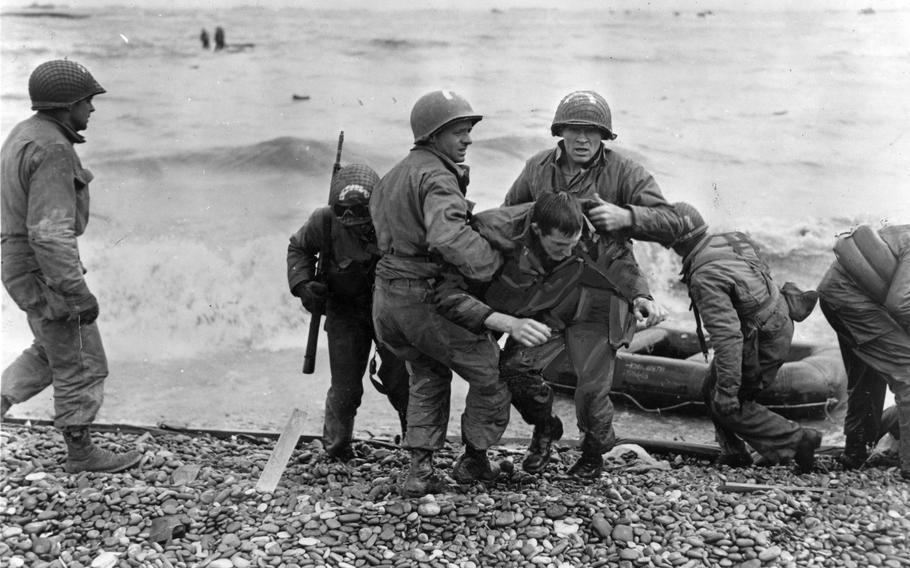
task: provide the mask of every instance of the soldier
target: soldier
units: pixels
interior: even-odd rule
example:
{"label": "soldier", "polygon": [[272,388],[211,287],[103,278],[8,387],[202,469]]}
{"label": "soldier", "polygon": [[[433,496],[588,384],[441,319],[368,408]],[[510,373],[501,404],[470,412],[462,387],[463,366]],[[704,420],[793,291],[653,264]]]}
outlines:
{"label": "soldier", "polygon": [[[452,370],[470,384],[461,425],[465,449],[452,470],[454,478],[461,483],[494,480],[497,474],[488,461],[487,449],[499,441],[509,419],[509,393],[498,372],[499,348],[489,333],[472,333],[444,318],[436,312],[433,290],[446,263],[467,276],[481,281],[488,280],[500,266],[501,256],[467,224],[471,206],[465,198],[469,169],[463,165],[474,125],[482,119],[463,97],[445,89],[423,95],[413,106],[410,121],[415,143],[408,156],[391,169],[378,184],[369,204],[383,255],[377,267],[373,314],[379,341],[409,363],[410,389],[405,445],[411,452],[411,463],[402,491],[414,497],[444,489],[433,467],[433,453],[445,443],[449,413]],[[492,325],[504,328],[515,323],[512,319]]]}
{"label": "soldier", "polygon": [[86,283],[76,238],[84,233],[89,217],[89,183],[94,176],[82,166],[73,144],[86,142],[80,131],[86,130],[94,108],[93,97],[106,92],[85,67],[69,60],[54,60],[38,65],[29,78],[29,93],[34,115],[13,127],[0,152],[2,163],[2,246],[2,282],[10,296],[26,314],[35,340],[2,374],[2,416],[16,403],[23,402],[52,385],[54,393],[55,427],[61,430],[67,447],[66,472],[119,472],[137,465],[142,456],[134,450],[120,455],[93,445],[89,429],[102,403],[104,382],[108,374],[107,360],[98,327],[99,304]]}
{"label": "soldier", "polygon": [[[895,397],[900,444],[899,449],[901,475],[910,481],[910,225],[895,225],[867,231],[868,247],[858,250],[865,258],[865,266],[860,266],[847,255],[837,258],[823,277],[818,288],[822,312],[836,332],[848,377],[848,402],[844,425],[846,440],[842,462],[846,468],[860,467],[866,460],[869,446],[878,439],[886,385],[890,387]],[[891,272],[887,279],[863,274],[870,266],[880,274]]]}
{"label": "soldier", "polygon": [[814,429],[802,427],[756,402],[757,395],[772,384],[790,349],[794,329],[787,300],[772,280],[768,266],[759,255],[757,246],[741,232],[708,234],[708,227],[697,210],[688,203],[676,203],[675,207],[680,223],[672,239],[663,242],[683,259],[683,282],[687,285],[703,350],[707,353],[701,326],[703,322],[714,348],[714,356],[704,388],[705,402],[715,427],[716,437],[721,449],[718,464],[740,467],[751,465],[752,459],[744,443],[749,443],[769,464],[784,463],[794,459],[800,472],[810,472],[814,465],[814,453],[821,443],[821,434]]}
{"label": "soldier", "polygon": [[[555,148],[540,152],[528,160],[524,168],[507,193],[504,202],[506,206],[533,201],[546,192],[568,192],[583,202],[586,215],[598,231],[631,250],[631,239],[652,240],[675,221],[675,214],[651,174],[633,160],[606,146],[605,142],[618,138],[613,130],[611,111],[605,99],[595,91],[575,91],[565,96],[558,105],[550,129],[553,136],[561,137]],[[665,317],[665,311],[649,297],[634,300],[637,319],[653,321]]]}
{"label": "soldier", "polygon": [[469,292],[461,279],[451,274],[440,288],[439,310],[458,324],[479,332],[492,312],[530,319],[540,324],[530,342],[519,336],[509,336],[500,359],[500,371],[512,394],[512,404],[526,421],[534,426],[533,436],[522,466],[527,473],[540,473],[550,461],[552,444],[562,436],[563,425],[553,413],[553,390],[544,380],[544,372],[564,368],[576,377],[575,406],[581,438],[582,455],[569,470],[569,474],[584,479],[598,478],[603,468],[603,454],[613,448],[617,439],[612,425],[613,407],[609,396],[617,347],[627,345],[635,329],[632,299],[648,295],[647,284],[629,250],[595,233],[585,219],[580,202],[569,193],[541,193],[536,202],[481,212],[474,217],[471,224],[505,256],[505,264],[489,284],[475,284]]}
{"label": "soldier", "polygon": [[[363,390],[362,378],[366,370],[375,336],[372,321],[372,291],[376,264],[380,257],[369,209],[370,197],[379,178],[370,167],[359,164],[351,164],[340,169],[333,179],[330,188],[329,206],[316,209],[305,224],[291,237],[287,252],[288,282],[292,294],[301,299],[304,308],[311,312],[326,313],[326,325],[331,373],[331,385],[326,397],[323,439],[326,454],[332,459],[347,461],[354,456],[351,445],[355,417],[362,400]],[[408,401],[408,373],[403,362],[377,343],[377,350],[381,363],[377,388],[386,395],[398,414],[403,435],[406,430],[406,417]],[[325,281],[316,278],[316,264],[319,260],[325,268]]]}

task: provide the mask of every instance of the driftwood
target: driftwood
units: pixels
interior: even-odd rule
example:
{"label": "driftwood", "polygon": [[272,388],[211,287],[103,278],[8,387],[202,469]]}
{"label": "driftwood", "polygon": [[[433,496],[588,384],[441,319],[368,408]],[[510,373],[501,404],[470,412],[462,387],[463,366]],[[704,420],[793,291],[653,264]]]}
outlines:
{"label": "driftwood", "polygon": [[813,492],[825,492],[837,490],[836,488],[812,486],[776,485],[756,484],[752,483],[726,482],[719,486],[720,491],[736,493],[747,493],[763,491],[767,491],[802,492],[806,491]]}

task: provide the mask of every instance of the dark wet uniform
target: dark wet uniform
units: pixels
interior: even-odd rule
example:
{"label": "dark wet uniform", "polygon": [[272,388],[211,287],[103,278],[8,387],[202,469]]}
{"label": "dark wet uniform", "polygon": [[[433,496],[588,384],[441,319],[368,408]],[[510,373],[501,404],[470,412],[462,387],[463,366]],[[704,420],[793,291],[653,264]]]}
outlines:
{"label": "dark wet uniform", "polygon": [[859,286],[838,261],[834,262],[824,276],[818,287],[823,313],[837,333],[843,359],[848,375],[848,406],[844,426],[849,445],[854,442],[864,445],[874,444],[878,436],[886,383],[895,395],[899,425],[901,470],[910,476],[910,225],[883,227],[877,232],[897,260],[897,268],[892,278],[884,305],[872,299],[871,294]]}
{"label": "dark wet uniform", "polygon": [[500,362],[500,371],[512,393],[512,403],[527,423],[543,426],[552,414],[553,390],[544,381],[544,372],[569,372],[576,376],[575,404],[583,450],[603,454],[615,445],[616,437],[612,426],[613,408],[610,396],[616,348],[630,340],[635,324],[630,302],[636,297],[648,295],[647,285],[631,252],[611,241],[597,237],[583,239],[571,257],[554,262],[540,249],[530,228],[532,203],[481,212],[473,218],[472,226],[506,256],[504,266],[489,284],[476,284],[468,290],[459,278],[447,278],[439,293],[439,310],[451,320],[479,332],[493,310],[520,318],[532,318],[551,327],[552,337],[542,345],[527,347],[511,338],[507,340]]}
{"label": "dark wet uniform", "polygon": [[[773,282],[767,266],[758,254],[755,245],[741,232],[706,235],[683,260],[683,279],[688,285],[690,296],[714,347],[714,355],[704,393],[722,453],[728,455],[748,455],[743,441],[748,443],[771,463],[785,462],[793,458],[804,431],[800,426],[756,402],[757,395],[773,383],[778,371],[788,356],[794,330],[785,299]],[[718,413],[713,401],[714,390],[739,399],[741,409],[729,414]]]}
{"label": "dark wet uniform", "polygon": [[465,198],[469,171],[428,146],[417,146],[377,184],[370,202],[371,215],[378,234],[378,243],[383,256],[377,267],[373,314],[378,338],[389,349],[408,362],[411,378],[406,448],[433,450],[442,448],[446,436],[450,403],[452,370],[470,384],[461,423],[463,440],[475,448],[483,450],[498,442],[509,421],[509,392],[498,371],[499,347],[489,331],[473,333],[439,315],[435,308],[434,287],[444,266],[449,263],[466,276],[487,281],[500,266],[501,257],[468,223],[471,205]]}
{"label": "dark wet uniform", "polygon": [[[375,335],[372,322],[372,289],[376,264],[380,256],[372,230],[363,231],[360,227],[348,227],[340,222],[329,206],[314,211],[307,222],[291,237],[287,255],[289,288],[293,290],[299,284],[315,279],[317,256],[323,247],[324,231],[328,229],[331,247],[326,274],[328,297],[326,304],[326,325],[331,373],[331,385],[327,395],[323,436],[326,451],[333,456],[348,446],[352,438],[355,416],[363,395],[363,379]],[[378,344],[377,349],[381,362],[378,373],[381,391],[385,393],[398,414],[404,430],[408,401],[408,374],[404,362]]]}

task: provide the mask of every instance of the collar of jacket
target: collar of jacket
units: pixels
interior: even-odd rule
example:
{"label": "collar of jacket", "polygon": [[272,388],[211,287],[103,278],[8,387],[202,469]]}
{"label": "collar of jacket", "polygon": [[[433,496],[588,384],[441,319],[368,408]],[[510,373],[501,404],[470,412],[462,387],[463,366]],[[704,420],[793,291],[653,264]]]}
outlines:
{"label": "collar of jacket", "polygon": [[705,248],[713,235],[705,233],[701,241],[699,241],[696,245],[682,260],[682,268],[680,273],[683,282],[688,282],[691,275],[690,272],[691,268],[697,254]]}
{"label": "collar of jacket", "polygon": [[466,188],[469,183],[469,179],[470,167],[466,165],[457,164],[431,146],[424,144],[417,144],[411,150],[412,152],[420,150],[428,152],[436,156],[442,161],[444,166],[455,175],[460,185]]}
{"label": "collar of jacket", "polygon": [[85,138],[69,126],[65,124],[48,114],[39,111],[34,115],[37,119],[46,121],[55,124],[72,143],[85,143]]}

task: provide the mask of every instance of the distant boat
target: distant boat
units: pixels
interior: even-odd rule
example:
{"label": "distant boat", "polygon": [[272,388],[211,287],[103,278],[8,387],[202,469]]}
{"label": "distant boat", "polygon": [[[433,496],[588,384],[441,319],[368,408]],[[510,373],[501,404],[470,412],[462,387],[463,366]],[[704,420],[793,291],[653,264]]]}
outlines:
{"label": "distant boat", "polygon": [[297,101],[305,101],[310,100],[310,96],[308,95],[303,95],[293,94],[292,96],[292,100]]}
{"label": "distant boat", "polygon": [[874,15],[875,13],[874,9],[870,7],[869,7],[862,9],[857,12],[861,15]]}
{"label": "distant boat", "polygon": [[[701,388],[708,373],[708,363],[703,359],[695,332],[658,326],[637,333],[628,349],[620,350],[617,354],[611,395],[618,400],[627,400],[647,411],[665,411],[692,408],[704,410]],[[775,382],[758,396],[757,401],[784,415],[792,417],[817,414],[839,404],[846,398],[846,376],[838,348],[804,343],[793,343],[790,356],[779,371]],[[558,391],[574,392],[577,378],[563,353],[544,372],[544,378]]]}
{"label": "distant boat", "polygon": [[54,4],[48,3],[44,4],[36,3],[32,3],[20,11],[6,11],[0,12],[0,16],[27,17],[41,17],[52,18],[75,19],[83,19],[91,16],[88,14],[82,14],[58,10]]}

